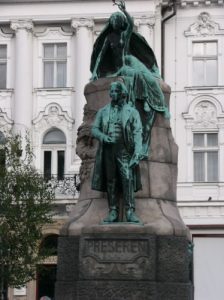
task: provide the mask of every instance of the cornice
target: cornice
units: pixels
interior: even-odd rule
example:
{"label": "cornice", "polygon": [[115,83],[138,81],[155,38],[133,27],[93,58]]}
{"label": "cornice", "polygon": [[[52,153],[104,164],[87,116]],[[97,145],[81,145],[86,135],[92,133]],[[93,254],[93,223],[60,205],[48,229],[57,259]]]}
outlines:
{"label": "cornice", "polygon": [[[224,6],[224,0],[177,0],[176,3],[176,5],[182,7],[182,8],[195,7],[199,7],[220,6]],[[161,0],[161,5],[164,7],[169,6],[172,1],[168,0]]]}
{"label": "cornice", "polygon": [[[0,0],[0,4],[14,4],[27,3],[31,4],[29,3],[52,3],[59,2],[63,3],[68,2],[80,2],[80,0]],[[96,0],[82,0],[82,2],[95,2]],[[96,1],[101,2],[106,1],[104,0],[98,0]],[[137,1],[135,0],[128,0],[131,1]]]}

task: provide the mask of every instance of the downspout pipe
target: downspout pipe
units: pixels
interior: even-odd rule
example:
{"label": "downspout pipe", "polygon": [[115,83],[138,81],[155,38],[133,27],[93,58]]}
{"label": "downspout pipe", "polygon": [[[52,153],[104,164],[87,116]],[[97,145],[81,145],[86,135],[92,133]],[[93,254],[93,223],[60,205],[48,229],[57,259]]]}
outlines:
{"label": "downspout pipe", "polygon": [[165,10],[164,13],[162,10],[162,15],[164,15],[166,11],[171,9],[172,10],[170,14],[162,19],[161,38],[161,70],[162,78],[164,78],[165,72],[165,63],[164,65],[165,57],[165,24],[167,21],[175,16],[177,11],[176,4],[177,6],[176,0],[172,0],[172,1]]}

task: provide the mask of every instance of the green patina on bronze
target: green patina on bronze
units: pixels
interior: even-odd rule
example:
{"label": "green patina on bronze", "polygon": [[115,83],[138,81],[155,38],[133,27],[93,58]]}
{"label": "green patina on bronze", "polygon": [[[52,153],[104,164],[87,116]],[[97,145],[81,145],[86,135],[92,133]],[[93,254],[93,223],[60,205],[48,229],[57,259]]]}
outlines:
{"label": "green patina on bronze", "polygon": [[111,84],[110,91],[111,102],[98,111],[92,127],[92,135],[100,141],[97,153],[92,182],[92,188],[100,191],[107,192],[110,211],[108,217],[103,221],[108,222],[118,222],[118,212],[119,206],[118,193],[122,190],[124,205],[126,209],[126,218],[128,222],[140,223],[135,213],[135,207],[134,192],[141,188],[140,174],[138,165],[142,155],[142,126],[139,112],[134,107],[127,103],[128,92],[124,84],[118,81]]}
{"label": "green patina on bronze", "polygon": [[[132,19],[126,10],[124,0],[113,1],[121,11],[113,14],[110,16],[108,23],[95,42],[91,60],[92,81],[102,77],[120,77],[124,84],[117,82],[111,85],[110,94],[112,102],[99,111],[94,122],[92,133],[100,141],[100,145],[96,159],[92,188],[96,190],[107,191],[110,209],[110,213],[106,221],[111,222],[118,220],[117,192],[122,190],[125,205],[128,211],[133,212],[133,218],[126,215],[128,221],[133,222],[140,222],[134,213],[135,206],[134,203],[134,192],[140,188],[140,177],[138,168],[130,165],[138,165],[140,159],[148,158],[150,145],[151,131],[155,117],[156,112],[163,113],[165,117],[169,117],[168,109],[159,82],[160,76],[155,56],[153,51],[142,36],[134,32],[134,24]],[[115,174],[112,180],[110,170],[117,169],[121,180],[121,188],[116,182]],[[117,104],[114,106],[114,96],[121,105]],[[120,128],[112,124],[120,121]],[[120,134],[119,139],[113,137]],[[122,86],[120,92],[118,86]],[[114,95],[116,89],[117,96]],[[118,105],[118,109],[114,108]],[[112,135],[108,134],[109,131]]]}
{"label": "green patina on bronze", "polygon": [[151,130],[155,116],[155,112],[160,112],[164,113],[165,117],[169,117],[168,109],[162,92],[159,83],[160,76],[155,56],[153,51],[142,36],[134,32],[134,24],[132,19],[126,10],[124,1],[113,1],[119,8],[122,12],[116,12],[110,16],[108,23],[95,42],[91,60],[92,81],[102,77],[108,77],[117,76],[122,77],[128,90],[128,100],[134,107],[137,102],[141,102],[144,112],[144,117],[141,113],[143,128],[143,153],[146,158],[148,157],[150,142]]}

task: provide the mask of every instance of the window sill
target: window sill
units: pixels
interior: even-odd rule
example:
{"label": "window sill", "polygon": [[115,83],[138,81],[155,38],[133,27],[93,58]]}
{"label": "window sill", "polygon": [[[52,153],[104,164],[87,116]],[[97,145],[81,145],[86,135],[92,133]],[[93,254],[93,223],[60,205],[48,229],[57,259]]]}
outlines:
{"label": "window sill", "polygon": [[220,89],[224,89],[224,86],[216,85],[218,86],[192,86],[184,87],[185,90],[209,90]]}
{"label": "window sill", "polygon": [[192,184],[195,186],[215,186],[220,184],[220,182],[218,181],[216,182],[193,182]]}
{"label": "window sill", "polygon": [[192,182],[177,182],[177,186],[180,187],[205,187],[224,186],[224,182],[220,181],[214,182],[194,182],[190,181]]}
{"label": "window sill", "polygon": [[50,92],[54,91],[56,92],[67,91],[74,91],[74,88],[72,87],[59,87],[61,88],[55,87],[56,88],[52,87],[46,88],[40,87],[42,88],[34,88],[34,91],[38,92],[39,91],[46,91],[44,92],[48,91]]}
{"label": "window sill", "polygon": [[12,93],[14,90],[11,88],[0,88],[0,93]]}

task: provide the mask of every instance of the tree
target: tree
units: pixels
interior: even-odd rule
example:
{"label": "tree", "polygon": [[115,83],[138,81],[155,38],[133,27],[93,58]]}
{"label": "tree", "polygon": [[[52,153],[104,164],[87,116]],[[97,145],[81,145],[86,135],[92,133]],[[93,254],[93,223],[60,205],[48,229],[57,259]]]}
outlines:
{"label": "tree", "polygon": [[4,285],[15,287],[23,285],[35,276],[36,265],[43,259],[43,254],[39,253],[38,249],[42,234],[42,227],[52,221],[51,208],[51,202],[53,198],[53,193],[44,179],[33,166],[33,155],[29,139],[27,137],[24,148],[22,151],[22,138],[18,135],[11,135],[5,138],[5,143],[1,145],[0,158],[0,264],[1,268],[0,278],[1,288]]}

